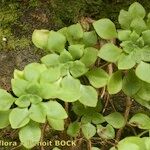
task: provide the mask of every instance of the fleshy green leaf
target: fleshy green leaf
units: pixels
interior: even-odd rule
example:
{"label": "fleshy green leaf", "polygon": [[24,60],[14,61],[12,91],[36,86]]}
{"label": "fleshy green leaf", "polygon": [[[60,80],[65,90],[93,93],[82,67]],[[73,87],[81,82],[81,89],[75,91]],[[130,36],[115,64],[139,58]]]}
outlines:
{"label": "fleshy green leaf", "polygon": [[115,138],[115,132],[114,128],[110,125],[109,124],[105,127],[104,127],[101,125],[97,125],[97,132],[100,137],[104,139],[111,139]]}
{"label": "fleshy green leaf", "polygon": [[0,111],[0,129],[2,129],[6,127],[10,124],[9,121],[9,115],[11,111],[12,110],[7,110],[9,111]]}
{"label": "fleshy green leaf", "polygon": [[70,53],[75,60],[78,59],[80,59],[82,57],[84,49],[84,45],[78,44],[74,45],[70,45],[68,48],[69,53]]}
{"label": "fleshy green leaf", "polygon": [[123,49],[123,51],[129,54],[134,50],[135,47],[136,49],[135,43],[134,45],[132,41],[123,41],[120,45]]}
{"label": "fleshy green leaf", "polygon": [[150,109],[150,102],[148,101],[146,101],[140,98],[139,96],[135,95],[134,96],[134,100],[140,104],[141,105],[147,108],[148,109]]}
{"label": "fleshy green leaf", "polygon": [[131,125],[135,125],[139,127],[141,129],[150,129],[150,117],[145,114],[139,113],[135,114],[129,121],[129,122]]}
{"label": "fleshy green leaf", "polygon": [[53,67],[52,69],[52,67],[48,69],[43,72],[40,77],[40,82],[49,83],[53,82],[59,79],[61,75],[60,68],[61,67]]}
{"label": "fleshy green leaf", "polygon": [[145,144],[141,138],[135,136],[133,137],[129,137],[125,138],[119,142],[119,144],[117,146],[118,150],[130,150],[128,149],[137,150],[146,150]]}
{"label": "fleshy green leaf", "polygon": [[135,72],[131,70],[132,71],[129,71],[125,77],[123,79],[123,84],[122,89],[125,94],[129,96],[132,96],[138,92],[138,91],[141,87],[141,82],[140,81],[135,74]]}
{"label": "fleshy green leaf", "polygon": [[64,120],[62,119],[56,119],[49,117],[48,116],[48,121],[51,127],[55,130],[63,131],[64,129]]}
{"label": "fleshy green leaf", "polygon": [[141,85],[141,87],[137,94],[139,97],[147,101],[150,101],[150,84],[145,82],[142,82]]}
{"label": "fleshy green leaf", "polygon": [[110,19],[104,18],[105,19],[101,19],[99,20],[94,22],[93,25],[95,30],[100,37],[104,39],[112,39],[117,37],[117,34],[116,29],[114,24]]}
{"label": "fleshy green leaf", "polygon": [[83,104],[87,106],[94,107],[96,106],[98,100],[98,96],[97,91],[91,86],[87,86],[83,85],[80,87],[81,93],[81,98],[80,96],[79,101]]}
{"label": "fleshy green leaf", "polygon": [[96,31],[90,31],[88,32],[84,32],[83,39],[83,41],[86,47],[88,47],[93,46],[97,44],[97,36],[95,32]]}
{"label": "fleshy green leaf", "polygon": [[0,111],[5,111],[9,110],[13,103],[15,99],[8,93],[6,93],[8,92],[2,89],[0,89]]}
{"label": "fleshy green leaf", "polygon": [[116,62],[118,59],[122,51],[122,50],[113,44],[111,43],[107,43],[109,44],[104,44],[106,45],[102,46],[99,52],[98,56],[106,61],[111,62]]}
{"label": "fleshy green leaf", "polygon": [[[73,25],[72,25],[67,28],[67,37],[68,35],[70,39],[71,37],[71,40],[78,40],[82,38],[83,36],[83,31],[82,26],[78,23]],[[70,42],[70,41],[69,40],[69,42]]]}
{"label": "fleshy green leaf", "polygon": [[86,139],[90,139],[92,137],[96,134],[96,130],[95,126],[91,125],[93,124],[88,123],[87,124],[83,124],[82,126],[82,130],[83,134]]}
{"label": "fleshy green leaf", "polygon": [[97,58],[98,54],[98,50],[95,48],[91,47],[87,47],[86,49],[85,47],[84,54],[81,58],[80,61],[81,59],[81,63],[82,62],[88,67],[94,64]]}
{"label": "fleshy green leaf", "polygon": [[78,61],[74,61],[72,67],[70,69],[70,73],[71,73],[73,77],[77,78],[85,74],[88,70],[88,68],[83,64],[85,63],[81,63],[83,62],[76,60]]}
{"label": "fleshy green leaf", "polygon": [[17,99],[15,102],[15,104],[19,106],[20,107],[28,107],[30,104],[30,95],[23,95],[18,98]]}
{"label": "fleshy green leaf", "polygon": [[150,33],[150,30],[145,30],[147,31],[142,32],[142,37],[144,41],[144,43],[149,45],[150,43],[150,35],[149,37]]}
{"label": "fleshy green leaf", "polygon": [[85,106],[78,101],[77,101],[73,103],[73,105],[72,109],[75,113],[76,114],[79,116],[82,116],[85,112],[86,109]]}
{"label": "fleshy green leaf", "polygon": [[60,89],[59,80],[58,82],[50,83],[41,83],[40,85],[41,89],[40,94],[42,98],[47,99],[54,98],[58,98],[59,93],[61,88]]}
{"label": "fleshy green leaf", "polygon": [[34,31],[32,35],[32,41],[36,47],[43,49],[45,49],[47,46],[47,42],[49,34],[49,31],[47,30],[34,30]]}
{"label": "fleshy green leaf", "polygon": [[92,123],[95,124],[100,124],[105,122],[105,120],[103,116],[101,116],[103,115],[97,112],[95,112],[94,114],[93,112],[92,119]]}
{"label": "fleshy green leaf", "polygon": [[28,84],[26,88],[26,92],[29,94],[31,94],[41,96],[41,87],[39,83],[35,81],[34,83],[34,81],[29,83]]}
{"label": "fleshy green leaf", "polygon": [[55,54],[49,54],[41,58],[41,62],[47,66],[48,67],[55,66],[59,64],[59,55]]}
{"label": "fleshy green leaf", "polygon": [[134,67],[136,63],[135,63],[134,59],[133,59],[131,54],[127,55],[129,54],[122,53],[119,58],[118,61],[118,68],[119,70],[123,70],[130,69]]}
{"label": "fleshy green leaf", "polygon": [[97,87],[95,88],[99,88],[102,87],[106,85],[108,81],[108,77],[109,77],[107,73],[102,69],[98,69],[100,68],[97,69],[93,69],[88,72],[87,73],[86,75],[90,82],[92,86]]}
{"label": "fleshy green leaf", "polygon": [[62,51],[60,55],[59,60],[61,63],[65,63],[73,60],[73,58],[71,54],[66,50]]}
{"label": "fleshy green leaf", "polygon": [[14,71],[14,79],[24,79],[24,72],[16,69]]}
{"label": "fleshy green leaf", "polygon": [[19,138],[23,146],[29,149],[32,148],[38,144],[40,140],[41,136],[41,130],[39,126],[40,125],[34,122],[30,122],[28,125],[20,129],[19,134]]}
{"label": "fleshy green leaf", "polygon": [[150,83],[150,64],[148,63],[142,62],[141,60],[141,63],[137,66],[136,71],[136,73],[137,77],[144,81],[148,83]]}
{"label": "fleshy green leaf", "polygon": [[119,23],[123,29],[129,29],[130,27],[130,23],[131,25],[132,18],[129,12],[124,10],[121,10],[119,14],[119,15],[118,19]]}
{"label": "fleshy green leaf", "polygon": [[135,18],[131,23],[130,27],[132,27],[130,28],[134,30],[139,34],[141,34],[145,29],[146,31],[147,27],[145,21],[141,18]]}
{"label": "fleshy green leaf", "polygon": [[45,123],[46,119],[46,114],[45,107],[41,104],[43,103],[38,103],[40,104],[32,104],[29,110],[30,116],[29,116],[33,121],[41,123]]}
{"label": "fleshy green leaf", "polygon": [[65,110],[62,106],[61,104],[60,104],[56,101],[50,101],[48,102],[47,102],[44,104],[46,111],[47,116],[53,119],[66,119],[68,116]]}
{"label": "fleshy green leaf", "polygon": [[64,50],[66,41],[66,37],[62,34],[60,32],[50,31],[48,38],[47,50],[48,49],[50,51],[58,53],[62,52]]}
{"label": "fleshy green leaf", "polygon": [[130,38],[131,30],[118,30],[118,39],[121,41],[125,41],[129,39]]}
{"label": "fleshy green leaf", "polygon": [[123,115],[118,112],[113,112],[115,113],[112,113],[104,117],[107,122],[115,128],[119,129],[120,128],[124,127],[125,123],[125,119],[124,119]]}
{"label": "fleshy green leaf", "polygon": [[119,92],[122,88],[122,73],[120,71],[116,71],[118,72],[113,73],[109,79],[108,82],[107,86],[109,94],[115,94]]}
{"label": "fleshy green leaf", "polygon": [[40,103],[42,100],[42,98],[36,95],[30,95],[29,93],[29,98],[31,103],[36,104]]}
{"label": "fleshy green leaf", "polygon": [[62,79],[61,83],[61,87],[60,92],[58,96],[58,98],[66,102],[73,102],[79,99],[81,94],[80,93],[80,82],[79,80],[74,78],[70,75],[68,75]]}
{"label": "fleshy green leaf", "polygon": [[133,18],[140,18],[138,17],[144,18],[146,14],[146,12],[144,8],[140,3],[136,2],[134,2],[134,3],[130,5],[129,10],[128,10],[130,14],[132,17]]}
{"label": "fleshy green leaf", "polygon": [[130,40],[134,42],[136,42],[140,36],[138,36],[140,35],[136,33],[138,32],[133,31],[130,35]]}
{"label": "fleshy green leaf", "polygon": [[80,123],[78,122],[73,122],[72,124],[71,122],[67,130],[67,134],[72,137],[76,137],[79,133],[80,129]]}
{"label": "fleshy green leaf", "polygon": [[32,64],[28,64],[24,69],[24,76],[26,80],[31,81],[36,81],[40,78],[40,74],[46,70],[46,66],[44,64],[34,63],[30,63]]}
{"label": "fleshy green leaf", "polygon": [[14,108],[11,112],[9,116],[9,120],[12,128],[15,129],[20,128],[26,125],[30,121],[29,116],[29,112],[27,108],[22,108],[24,109],[18,108]]}
{"label": "fleshy green leaf", "polygon": [[12,79],[11,82],[13,92],[17,97],[18,95],[18,97],[27,93],[25,90],[28,84],[29,83],[25,80],[21,79]]}

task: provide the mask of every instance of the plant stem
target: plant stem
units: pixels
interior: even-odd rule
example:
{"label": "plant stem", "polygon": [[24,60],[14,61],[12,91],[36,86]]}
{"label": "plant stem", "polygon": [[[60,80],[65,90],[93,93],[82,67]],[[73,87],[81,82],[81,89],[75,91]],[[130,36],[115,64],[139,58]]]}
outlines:
{"label": "plant stem", "polygon": [[44,150],[44,147],[42,143],[43,143],[44,139],[45,132],[47,125],[47,121],[46,121],[42,128],[41,137],[40,141],[41,143],[41,150]]}
{"label": "plant stem", "polygon": [[91,140],[86,141],[88,142],[88,150],[91,150],[92,148]]}
{"label": "plant stem", "polygon": [[[126,109],[124,114],[125,122],[126,123],[127,123],[130,111],[132,105],[132,101],[130,97],[127,97],[126,102]],[[120,140],[123,129],[124,128],[120,128],[117,132],[116,137],[116,141],[119,142],[119,140]]]}
{"label": "plant stem", "polygon": [[146,130],[141,133],[137,135],[139,136],[137,137],[140,137],[149,132],[149,130]]}

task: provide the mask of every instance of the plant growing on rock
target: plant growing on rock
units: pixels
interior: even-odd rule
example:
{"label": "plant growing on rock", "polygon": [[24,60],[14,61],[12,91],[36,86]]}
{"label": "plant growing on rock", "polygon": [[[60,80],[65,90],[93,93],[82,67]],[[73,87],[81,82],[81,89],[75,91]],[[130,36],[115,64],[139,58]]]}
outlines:
{"label": "plant growing on rock", "polygon": [[[86,24],[78,23],[61,29],[57,31],[39,30],[35,30],[32,36],[33,43],[39,48],[44,50],[48,54],[41,58],[41,62],[28,64],[22,71],[14,70],[14,77],[11,82],[12,84],[12,90],[15,96],[0,88],[0,129],[5,128],[10,124],[13,129],[19,129],[19,138],[22,144],[27,148],[31,148],[38,144],[41,139],[41,124],[48,124],[55,130],[64,131],[67,126],[67,134],[74,138],[81,138],[83,135],[89,144],[90,149],[95,150],[101,149],[101,144],[98,149],[91,144],[92,139],[98,140],[99,144],[102,140],[113,144],[111,150],[126,150],[132,147],[136,150],[149,150],[150,146],[150,137],[139,138],[138,136],[128,137],[120,141],[122,131],[126,125],[135,126],[147,133],[150,128],[150,117],[143,113],[138,113],[134,115],[129,119],[129,114],[133,99],[150,110],[150,48],[150,15],[146,15],[145,9],[139,3],[135,2],[130,6],[128,11],[121,10],[119,16],[119,22],[122,29],[116,29],[114,23],[110,20],[106,18],[96,21],[92,21],[92,25],[86,22]],[[104,114],[110,96],[118,93],[122,90],[126,96],[126,106],[125,115],[119,112],[115,111],[106,115]],[[105,99],[104,108],[102,104]]]}

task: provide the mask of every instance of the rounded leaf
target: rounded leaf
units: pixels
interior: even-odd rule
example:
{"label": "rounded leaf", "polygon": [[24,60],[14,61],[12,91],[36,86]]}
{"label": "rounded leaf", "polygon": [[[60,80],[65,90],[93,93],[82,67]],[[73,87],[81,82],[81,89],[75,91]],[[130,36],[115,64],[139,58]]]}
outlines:
{"label": "rounded leaf", "polygon": [[118,112],[113,112],[115,113],[112,113],[104,117],[105,120],[111,125],[115,128],[119,129],[120,128],[124,127],[125,125],[125,120],[122,114]]}
{"label": "rounded leaf", "polygon": [[14,94],[19,97],[22,95],[26,94],[27,92],[26,93],[26,88],[28,84],[29,83],[25,80],[21,79],[12,79],[11,82],[12,89]]}
{"label": "rounded leaf", "polygon": [[24,109],[18,108],[14,108],[11,112],[9,116],[9,120],[12,128],[15,129],[20,128],[26,125],[30,120],[29,116],[29,112],[27,108],[22,108]]}
{"label": "rounded leaf", "polygon": [[113,73],[109,79],[108,82],[107,86],[109,94],[115,94],[119,92],[122,88],[122,73],[120,71],[116,71],[118,72]]}
{"label": "rounded leaf", "polygon": [[57,81],[60,77],[61,76],[60,67],[52,67],[48,69],[43,72],[40,77],[40,82],[47,83],[49,83]]}
{"label": "rounded leaf", "polygon": [[84,53],[80,60],[82,62],[86,65],[84,66],[90,67],[88,66],[94,65],[95,62],[97,58],[98,54],[98,50],[95,48],[91,47],[87,47],[86,49],[85,47]]}
{"label": "rounded leaf", "polygon": [[60,92],[58,96],[58,98],[66,102],[73,102],[79,99],[81,95],[80,90],[80,82],[79,80],[74,78],[70,75],[68,75],[62,79],[61,83],[61,87]]}
{"label": "rounded leaf", "polygon": [[121,10],[119,14],[119,15],[118,19],[119,23],[123,29],[129,29],[130,27],[130,23],[131,25],[132,18],[129,12],[124,10]]}
{"label": "rounded leaf", "polygon": [[36,122],[43,123],[45,123],[46,119],[46,114],[45,107],[41,104],[43,103],[38,103],[40,104],[32,104],[29,110],[30,116],[29,114],[30,119],[31,119]]}
{"label": "rounded leaf", "polygon": [[93,25],[94,28],[96,32],[101,38],[106,39],[112,39],[117,37],[117,34],[116,29],[114,24],[110,19],[104,18],[105,19],[101,19],[99,20],[94,22]]}
{"label": "rounded leaf", "polygon": [[138,17],[144,18],[146,14],[146,12],[144,8],[140,3],[136,2],[134,2],[134,3],[130,5],[129,10],[128,10],[130,14],[132,17],[133,18],[140,18]]}
{"label": "rounded leaf", "polygon": [[89,123],[85,124],[82,125],[82,130],[83,134],[86,139],[90,139],[92,137],[96,134],[96,127]]}
{"label": "rounded leaf", "polygon": [[59,55],[55,54],[49,54],[41,58],[41,62],[47,66],[48,67],[55,66],[59,64]]}
{"label": "rounded leaf", "polygon": [[32,41],[36,47],[43,49],[45,49],[47,47],[47,43],[49,34],[49,31],[47,30],[41,29],[43,30],[34,30],[33,34],[32,35]]}
{"label": "rounded leaf", "polygon": [[70,72],[73,77],[77,78],[85,74],[88,70],[88,68],[84,65],[85,64],[78,60],[76,61],[74,61],[72,66],[70,68]]}
{"label": "rounded leaf", "polygon": [[89,71],[88,71],[86,75],[90,82],[92,86],[97,87],[95,88],[100,88],[105,86],[106,85],[108,81],[108,77],[109,77],[107,73],[102,69],[96,68],[98,69],[93,69]]}
{"label": "rounded leaf", "polygon": [[137,94],[141,99],[148,101],[150,101],[150,84],[145,82],[141,82],[141,87]]}
{"label": "rounded leaf", "polygon": [[67,130],[67,134],[72,137],[74,137],[78,136],[78,135],[80,131],[80,123],[78,122],[72,122],[74,123],[70,123],[68,129]]}
{"label": "rounded leaf", "polygon": [[81,98],[80,96],[79,101],[83,104],[87,106],[94,107],[96,107],[98,99],[98,95],[96,90],[91,86],[82,85],[80,88],[81,94]]}
{"label": "rounded leaf", "polygon": [[110,125],[109,124],[105,127],[104,127],[101,125],[97,125],[97,132],[100,137],[104,139],[111,139],[115,138],[115,132],[114,128]]}
{"label": "rounded leaf", "polygon": [[90,31],[88,32],[84,32],[83,37],[83,41],[86,47],[88,47],[93,46],[97,44],[97,41],[98,39],[95,31]]}
{"label": "rounded leaf", "polygon": [[150,64],[148,63],[146,63],[142,61],[141,62],[138,66],[137,65],[136,72],[137,77],[144,81],[148,83],[150,83]]}
{"label": "rounded leaf", "polygon": [[15,104],[19,106],[20,107],[28,107],[30,104],[30,96],[28,95],[23,95],[18,98],[17,99],[15,102]]}
{"label": "rounded leaf", "polygon": [[46,111],[47,116],[53,119],[66,119],[68,116],[65,110],[62,106],[61,104],[60,104],[56,101],[51,101],[44,103],[44,104]]}
{"label": "rounded leaf", "polygon": [[144,43],[149,45],[150,43],[150,35],[149,37],[150,33],[150,30],[147,30],[142,32],[142,37],[144,41]]}
{"label": "rounded leaf", "polygon": [[31,81],[37,81],[40,77],[41,73],[45,71],[47,69],[45,65],[44,64],[34,63],[30,63],[32,64],[28,64],[24,69],[24,76],[26,80]]}
{"label": "rounded leaf", "polygon": [[64,120],[62,119],[55,119],[50,117],[46,118],[48,119],[49,124],[54,130],[63,131],[64,129]]}
{"label": "rounded leaf", "polygon": [[15,99],[6,91],[2,89],[0,89],[0,111],[5,111],[9,110],[12,105],[13,104]]}
{"label": "rounded leaf", "polygon": [[130,124],[133,125],[137,126],[141,129],[150,129],[150,117],[145,114],[141,113],[138,113],[134,115],[129,121]]}
{"label": "rounded leaf", "polygon": [[40,130],[39,124],[38,124],[34,122],[30,122],[28,125],[20,129],[19,134],[19,138],[23,146],[29,149],[33,148],[37,144],[39,143],[41,136],[41,128]]}
{"label": "rounded leaf", "polygon": [[47,50],[58,53],[62,52],[64,50],[66,41],[66,37],[62,34],[60,32],[50,31],[48,38],[47,45]]}
{"label": "rounded leaf", "polygon": [[0,129],[2,129],[6,127],[10,124],[9,121],[9,115],[11,111],[12,110],[7,110],[9,111],[0,111]]}
{"label": "rounded leaf", "polygon": [[131,30],[118,30],[118,39],[121,41],[125,41],[129,39],[130,38]]}
{"label": "rounded leaf", "polygon": [[138,92],[138,91],[141,87],[141,82],[140,81],[135,74],[136,73],[132,70],[130,71],[129,71],[125,77],[123,79],[123,84],[122,89],[125,94],[129,96],[132,96]]}
{"label": "rounded leaf", "polygon": [[82,57],[84,49],[84,45],[78,44],[74,45],[70,45],[68,48],[69,53],[70,53],[75,60],[78,59],[80,59]]}
{"label": "rounded leaf", "polygon": [[116,62],[121,54],[122,50],[113,44],[112,43],[108,43],[103,46],[101,48],[98,54],[98,56],[106,61],[111,62]]}
{"label": "rounded leaf", "polygon": [[69,35],[70,39],[71,37],[71,40],[78,40],[82,38],[83,36],[83,30],[81,24],[77,23],[77,24],[72,25],[67,28],[67,39]]}
{"label": "rounded leaf", "polygon": [[118,61],[118,69],[121,70],[125,70],[130,69],[134,67],[136,63],[132,57],[132,56],[130,53],[129,55],[124,53],[122,53],[119,58]]}

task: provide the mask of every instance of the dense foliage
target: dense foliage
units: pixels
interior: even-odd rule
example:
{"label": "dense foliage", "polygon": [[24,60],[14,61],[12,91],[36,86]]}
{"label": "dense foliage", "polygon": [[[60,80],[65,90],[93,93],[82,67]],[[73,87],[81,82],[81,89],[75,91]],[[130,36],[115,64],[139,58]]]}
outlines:
{"label": "dense foliage", "polygon": [[[122,29],[116,29],[114,23],[110,20],[106,18],[95,21],[90,24],[86,22],[79,23],[63,28],[58,31],[40,30],[35,30],[32,37],[32,40],[36,47],[45,50],[48,54],[41,58],[41,62],[28,64],[22,71],[14,70],[14,77],[11,82],[12,84],[12,90],[15,96],[0,88],[0,130],[6,127],[10,124],[13,129],[19,129],[19,138],[22,144],[27,148],[32,148],[40,141],[41,135],[41,124],[48,122],[51,127],[55,130],[63,131],[65,123],[67,121],[67,134],[73,138],[83,136],[89,140],[93,137],[97,137],[106,140],[115,139],[116,131],[121,129],[127,125],[135,126],[144,131],[149,131],[150,127],[150,118],[147,114],[141,113],[137,113],[128,120],[122,113],[115,111],[107,115],[103,115],[102,111],[103,107],[102,104],[103,94],[108,95],[117,94],[122,90],[130,101],[134,99],[143,106],[150,109],[150,35],[150,14],[146,15],[145,9],[139,3],[135,2],[129,7],[128,11],[121,10],[119,16],[119,22]],[[150,138],[146,137],[132,136],[115,143],[116,145],[110,150],[126,150],[130,149],[139,150],[150,150]],[[72,111],[76,114],[71,118]]]}

